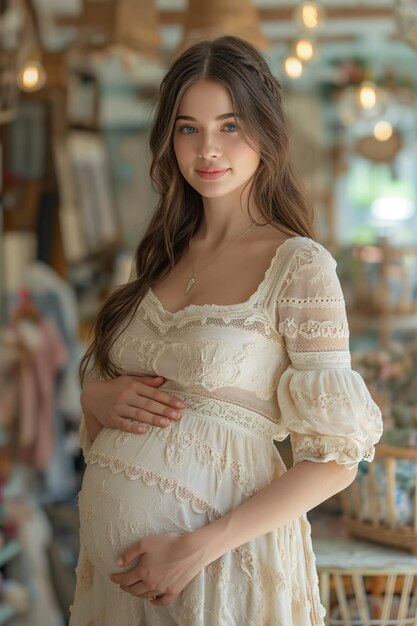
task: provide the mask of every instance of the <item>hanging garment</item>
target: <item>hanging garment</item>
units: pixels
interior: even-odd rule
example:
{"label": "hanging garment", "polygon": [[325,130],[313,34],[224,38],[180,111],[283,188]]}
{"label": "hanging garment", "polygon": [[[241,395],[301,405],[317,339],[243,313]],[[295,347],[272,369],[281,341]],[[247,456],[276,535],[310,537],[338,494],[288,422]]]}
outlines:
{"label": "hanging garment", "polygon": [[55,428],[53,415],[55,398],[56,376],[64,367],[68,361],[68,351],[58,332],[47,320],[41,318],[36,322],[25,320],[20,320],[8,329],[9,336],[14,338],[15,344],[20,347],[19,380],[19,396],[20,402],[18,407],[19,433],[18,443],[20,452],[24,460],[39,470],[45,470],[50,460],[54,446]]}

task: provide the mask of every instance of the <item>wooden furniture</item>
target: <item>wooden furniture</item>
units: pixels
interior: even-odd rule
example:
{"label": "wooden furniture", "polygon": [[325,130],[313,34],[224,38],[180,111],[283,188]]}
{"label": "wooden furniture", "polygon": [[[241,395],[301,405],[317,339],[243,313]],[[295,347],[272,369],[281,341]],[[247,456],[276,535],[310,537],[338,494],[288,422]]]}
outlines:
{"label": "wooden furniture", "polygon": [[312,540],[316,557],[321,599],[326,611],[325,626],[409,626],[417,626],[417,558],[403,552],[365,542],[337,537]]}
{"label": "wooden furniture", "polygon": [[[375,461],[368,466],[369,488],[369,498],[371,517],[370,521],[364,518],[364,512],[357,479],[346,489],[339,494],[344,514],[344,520],[351,535],[363,539],[392,546],[397,546],[417,555],[417,500],[415,496],[417,489],[417,473],[416,471],[414,498],[413,504],[414,514],[413,523],[405,526],[399,525],[395,501],[396,479],[396,465],[398,461],[404,459],[417,463],[417,450],[409,448],[399,448],[379,443],[376,447]],[[381,523],[380,501],[378,497],[376,466],[378,461],[382,463],[386,478],[386,490],[384,504],[384,508],[388,516],[388,524]]]}

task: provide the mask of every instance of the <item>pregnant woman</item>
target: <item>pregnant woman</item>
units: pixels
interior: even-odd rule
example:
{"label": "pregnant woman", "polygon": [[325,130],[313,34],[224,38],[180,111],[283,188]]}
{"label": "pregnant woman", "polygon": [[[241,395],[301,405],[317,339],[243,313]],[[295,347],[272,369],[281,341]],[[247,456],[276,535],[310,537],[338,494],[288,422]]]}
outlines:
{"label": "pregnant woman", "polygon": [[[314,240],[312,213],[289,164],[288,138],[279,85],[261,54],[245,41],[229,36],[193,45],[174,62],[162,82],[150,139],[152,155],[151,175],[160,195],[158,207],[136,251],[130,282],[113,290],[97,316],[93,340],[81,364],[83,418],[80,435],[87,465],[79,499],[81,546],[70,626],[323,626],[323,614],[306,512],[353,482],[360,459],[371,461],[382,430],[380,413],[358,373],[351,370],[344,300],[331,254]],[[290,435],[295,465],[288,471],[273,444]]]}

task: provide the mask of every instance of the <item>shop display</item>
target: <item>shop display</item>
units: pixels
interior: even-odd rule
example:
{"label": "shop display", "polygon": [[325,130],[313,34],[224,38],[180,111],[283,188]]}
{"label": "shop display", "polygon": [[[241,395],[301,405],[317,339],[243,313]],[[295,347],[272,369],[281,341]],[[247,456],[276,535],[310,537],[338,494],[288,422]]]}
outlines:
{"label": "shop display", "polygon": [[[318,238],[335,256],[347,306],[353,369],[358,371],[383,415],[384,433],[372,464],[361,462],[353,485],[313,511],[313,543],[320,579],[320,593],[329,613],[326,626],[417,625],[417,202],[416,31],[417,0],[398,0],[394,8],[382,2],[305,2],[263,3],[259,1],[214,0],[204,6],[196,0],[177,3],[129,0],[33,1],[10,0],[0,4],[0,425],[0,626],[17,618],[17,626],[62,626],[69,621],[69,607],[74,595],[79,539],[77,494],[84,470],[78,435],[81,413],[78,369],[98,307],[110,291],[127,280],[134,252],[160,199],[150,178],[149,125],[165,68],[190,40],[235,32],[261,47],[284,88],[286,113],[292,128],[292,158],[317,209]],[[286,466],[294,462],[289,438],[277,446]],[[300,54],[300,40],[311,46],[311,59]],[[335,415],[349,414],[350,408],[334,404]],[[296,65],[296,74],[287,71],[288,59]],[[320,395],[315,402],[325,404],[330,400]],[[372,45],[364,45],[364,33],[372,39]]]}

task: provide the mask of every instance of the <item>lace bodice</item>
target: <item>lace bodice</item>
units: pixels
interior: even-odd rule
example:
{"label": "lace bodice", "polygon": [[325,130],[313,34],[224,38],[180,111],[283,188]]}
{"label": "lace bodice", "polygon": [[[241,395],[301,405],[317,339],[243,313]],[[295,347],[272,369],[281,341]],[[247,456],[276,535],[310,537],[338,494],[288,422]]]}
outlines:
{"label": "lace bodice", "polygon": [[305,237],[293,237],[278,248],[263,279],[255,293],[243,303],[228,305],[190,305],[175,313],[168,312],[150,288],[138,307],[131,322],[112,347],[112,359],[124,373],[160,375],[167,379],[162,387],[174,391],[227,401],[239,407],[254,410],[270,420],[275,439],[283,440],[290,433],[296,463],[302,460],[321,461],[333,459],[353,467],[362,457],[370,461],[382,432],[381,415],[359,374],[351,369],[348,342],[349,333],[343,296],[336,272],[336,263],[330,253],[319,244]]}

